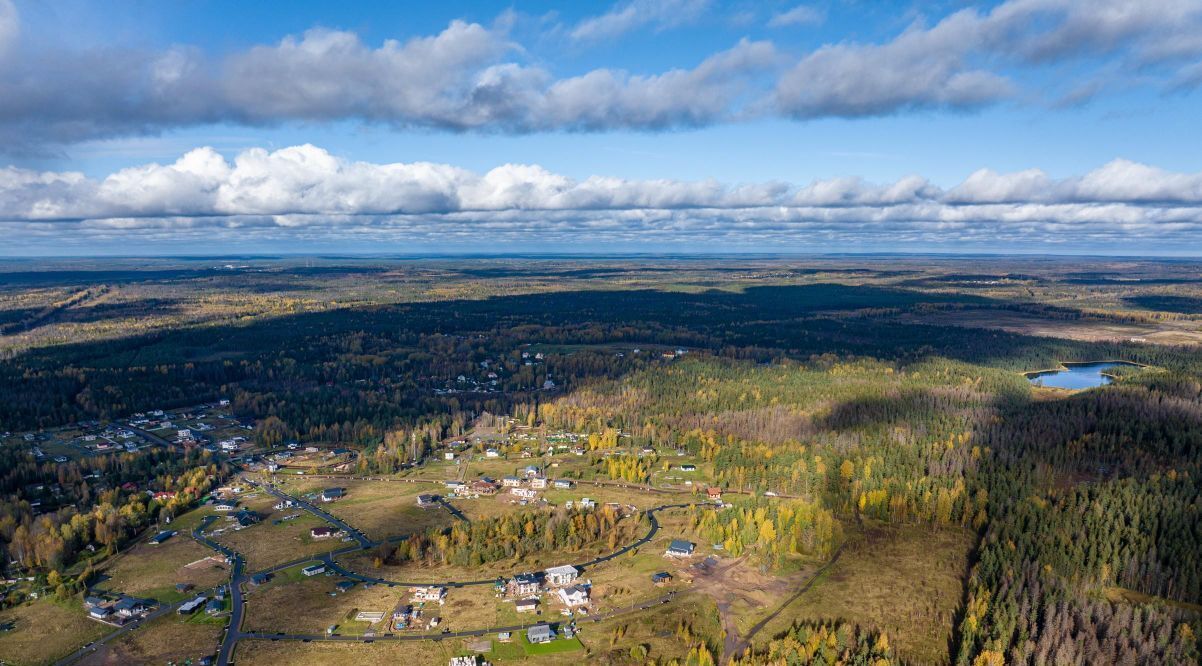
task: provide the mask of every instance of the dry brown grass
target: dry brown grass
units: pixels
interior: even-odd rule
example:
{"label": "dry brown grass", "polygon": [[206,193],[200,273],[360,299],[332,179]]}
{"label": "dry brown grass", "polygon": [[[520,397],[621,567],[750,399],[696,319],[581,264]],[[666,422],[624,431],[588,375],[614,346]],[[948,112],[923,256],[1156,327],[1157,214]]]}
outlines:
{"label": "dry brown grass", "polygon": [[442,492],[441,488],[428,484],[388,481],[301,479],[290,479],[281,487],[290,494],[303,494],[334,486],[347,488],[347,496],[335,502],[321,504],[321,508],[365,533],[368,537],[376,540],[423,531],[431,527],[449,525],[454,518],[442,507],[421,508],[416,505],[416,497],[421,493]]}
{"label": "dry brown grass", "polygon": [[125,635],[80,662],[83,666],[114,666],[126,664],[161,664],[171,662],[179,663],[190,658],[195,662],[198,658],[216,653],[222,633],[222,627],[217,624],[191,622],[174,614],[169,614]]}
{"label": "dry brown grass", "polygon": [[399,663],[408,666],[445,666],[451,657],[463,653],[461,641],[407,643],[378,641],[371,644],[357,643],[334,643],[286,641],[244,640],[238,644],[235,653],[236,663],[254,666],[277,666],[281,664],[304,664],[308,666],[394,666]]}
{"label": "dry brown grass", "polygon": [[[313,527],[326,525],[325,521],[299,509],[292,511],[302,513],[298,518],[275,525],[272,520],[282,513],[266,518],[259,524],[236,531],[232,529],[215,536],[215,540],[234,549],[246,558],[248,571],[255,571],[306,556],[327,552],[345,544],[336,540],[314,540],[308,535]],[[214,526],[229,526],[225,521]]]}
{"label": "dry brown grass", "polygon": [[976,537],[966,530],[908,527],[904,528],[876,528],[850,534],[847,545],[839,560],[819,576],[812,588],[788,607],[756,636],[754,642],[761,643],[785,630],[795,620],[843,620],[885,631],[901,658],[911,663],[943,664],[948,662],[948,644],[952,633],[954,615],[961,602],[963,581],[968,565],[968,556]]}
{"label": "dry brown grass", "polygon": [[228,567],[219,559],[210,559],[215,553],[196,542],[185,533],[180,533],[162,544],[154,545],[143,542],[111,561],[104,573],[111,578],[100,585],[105,589],[133,595],[153,597],[160,600],[171,601],[179,597],[174,587],[178,583],[190,583],[201,590],[217,585],[229,576]]}
{"label": "dry brown grass", "polygon": [[0,624],[13,623],[11,631],[0,633],[0,662],[16,664],[40,664],[51,663],[87,643],[95,640],[112,631],[113,627],[88,619],[81,605],[77,603],[59,603],[48,600],[40,600],[0,611]]}

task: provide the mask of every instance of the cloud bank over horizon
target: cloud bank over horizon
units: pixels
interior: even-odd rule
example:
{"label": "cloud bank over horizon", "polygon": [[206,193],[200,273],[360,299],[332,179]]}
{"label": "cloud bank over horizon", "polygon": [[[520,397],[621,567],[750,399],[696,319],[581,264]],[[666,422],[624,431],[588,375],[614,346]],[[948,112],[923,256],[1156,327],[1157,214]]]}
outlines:
{"label": "cloud bank over horizon", "polygon": [[899,246],[968,244],[972,247],[1077,243],[1179,244],[1202,238],[1202,173],[1175,173],[1119,158],[1078,177],[1055,179],[1037,168],[1008,174],[981,169],[946,189],[917,174],[879,185],[856,178],[833,178],[799,185],[780,182],[733,184],[714,181],[635,180],[596,176],[576,180],[534,165],[504,164],[482,174],[451,165],[423,162],[380,164],[345,160],[310,144],[274,150],[249,149],[228,160],[212,148],[195,148],[171,164],[145,164],[93,179],[78,173],[8,168],[0,171],[0,226],[27,236],[32,243],[43,237],[71,238],[67,243],[119,239],[129,243],[196,238],[242,240],[253,238],[327,242],[343,237],[382,241],[513,240],[535,237],[548,244],[569,243],[585,234],[592,243],[720,243],[725,247],[849,245],[865,241],[895,243]]}
{"label": "cloud bank over horizon", "polygon": [[[50,49],[22,35],[21,18],[10,0],[0,0],[0,150],[38,152],[86,140],[153,134],[174,129],[223,123],[255,127],[285,123],[353,121],[402,129],[511,134],[550,132],[662,131],[769,118],[796,120],[875,117],[929,110],[969,111],[1000,104],[1081,104],[1113,87],[1140,85],[1166,93],[1189,91],[1202,84],[1202,0],[1007,0],[987,10],[968,6],[931,23],[920,15],[893,37],[876,41],[837,38],[813,49],[798,49],[776,32],[820,22],[823,14],[803,4],[763,21],[773,37],[737,40],[696,59],[654,72],[632,72],[620,67],[598,66],[563,74],[513,37],[514,15],[503,14],[491,25],[455,19],[435,34],[367,43],[356,32],[322,27],[218,55],[184,43],[162,51],[100,46]],[[635,30],[671,30],[713,14],[704,0],[633,0],[575,24],[546,31],[582,48]]]}

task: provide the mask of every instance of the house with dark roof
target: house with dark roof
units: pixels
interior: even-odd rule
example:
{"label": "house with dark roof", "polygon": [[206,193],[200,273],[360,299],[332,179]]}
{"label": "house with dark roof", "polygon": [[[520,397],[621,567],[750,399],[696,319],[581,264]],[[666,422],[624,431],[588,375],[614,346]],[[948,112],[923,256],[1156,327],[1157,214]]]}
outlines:
{"label": "house with dark roof", "polygon": [[324,502],[330,502],[344,497],[346,493],[344,488],[336,487],[334,488],[328,488],[322,491],[320,498]]}
{"label": "house with dark roof", "polygon": [[255,512],[244,509],[238,512],[235,516],[235,518],[241,527],[247,527],[256,524],[260,521],[259,515]]}
{"label": "house with dark roof", "polygon": [[535,594],[540,591],[541,584],[537,576],[533,574],[528,573],[524,574],[519,574],[510,579],[506,586],[506,593],[511,596],[525,596]]}
{"label": "house with dark roof", "polygon": [[665,552],[665,556],[670,557],[688,557],[692,555],[695,549],[695,545],[691,542],[682,540],[673,540]]}
{"label": "house with dark roof", "polygon": [[659,572],[651,575],[651,580],[655,585],[660,586],[666,585],[666,584],[671,582],[673,578],[671,574],[667,572]]}
{"label": "house with dark roof", "polygon": [[150,610],[148,605],[144,600],[126,596],[122,596],[112,607],[112,611],[121,617],[127,618],[142,614]]}

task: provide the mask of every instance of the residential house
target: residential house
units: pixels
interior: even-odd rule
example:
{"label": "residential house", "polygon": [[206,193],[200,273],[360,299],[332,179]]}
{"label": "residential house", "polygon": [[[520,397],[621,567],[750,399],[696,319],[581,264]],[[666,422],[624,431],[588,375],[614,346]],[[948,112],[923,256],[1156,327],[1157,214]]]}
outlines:
{"label": "residential house", "polygon": [[549,642],[554,639],[554,631],[550,625],[546,624],[538,624],[527,629],[527,639],[529,643],[536,644]]}
{"label": "residential house", "polygon": [[671,574],[667,572],[659,572],[651,575],[651,581],[657,586],[661,587],[671,582],[673,578]]}
{"label": "residential house", "polygon": [[682,464],[679,469],[683,472],[693,472],[697,469],[696,465],[692,464]]}
{"label": "residential house", "polygon": [[520,613],[537,612],[539,601],[535,598],[530,598],[526,599],[522,599],[515,602],[515,610]]}
{"label": "residential house", "polygon": [[535,477],[530,480],[530,488],[540,490],[547,488],[548,482],[545,477]]}
{"label": "residential house", "polygon": [[161,544],[176,534],[176,531],[168,531],[161,531],[149,539],[149,543],[153,545]]}
{"label": "residential house", "polygon": [[563,604],[569,608],[573,608],[587,604],[589,599],[589,592],[587,587],[580,585],[574,585],[557,590],[557,594]]}
{"label": "residential house", "polygon": [[416,499],[416,502],[419,507],[427,508],[438,504],[438,496],[431,494],[419,494]]}
{"label": "residential house", "polygon": [[330,502],[335,501],[344,497],[346,493],[344,488],[337,487],[333,488],[328,488],[322,491],[320,498],[322,502]]}
{"label": "residential house", "polygon": [[721,489],[716,487],[709,487],[706,491],[708,499],[716,501],[721,499],[722,495]]}
{"label": "residential house", "polygon": [[511,489],[511,494],[520,498],[527,499],[533,499],[537,497],[537,491],[529,488],[524,488],[516,487]]}
{"label": "residential house", "polygon": [[436,586],[423,586],[412,588],[414,601],[426,601],[443,603],[447,594],[447,588]]}
{"label": "residential house", "polygon": [[194,612],[204,605],[207,599],[203,594],[185,602],[177,609],[177,613],[181,615],[188,615]]}
{"label": "residential house", "polygon": [[665,552],[665,556],[670,557],[690,557],[693,553],[696,545],[691,542],[682,540],[673,540]]}
{"label": "residential house", "polygon": [[213,599],[206,603],[205,608],[206,614],[212,616],[217,615],[225,611],[223,600]]}
{"label": "residential house", "polygon": [[326,565],[318,563],[302,569],[302,574],[306,576],[313,576],[321,574],[326,571]]}
{"label": "residential house", "polygon": [[260,521],[260,517],[256,512],[245,509],[241,509],[236,515],[235,518],[241,527],[247,527],[256,524]]}
{"label": "residential house", "polygon": [[234,511],[237,507],[237,503],[229,500],[220,500],[214,503],[213,507],[215,511],[224,512]]}
{"label": "residential house", "polygon": [[526,573],[516,575],[507,582],[506,589],[506,594],[510,596],[527,596],[537,594],[541,589],[541,585],[538,578],[534,574]]}
{"label": "residential house", "polygon": [[565,586],[570,584],[578,578],[580,572],[575,567],[568,565],[563,565],[550,568],[545,571],[545,577],[549,585],[558,586]]}
{"label": "residential house", "polygon": [[531,479],[537,477],[542,476],[541,470],[538,466],[534,465],[528,465],[523,470],[523,474],[526,478]]}
{"label": "residential house", "polygon": [[522,480],[515,476],[505,476],[502,480],[502,486],[509,488],[515,488],[521,486]]}
{"label": "residential house", "polygon": [[150,609],[145,601],[131,597],[123,596],[112,606],[112,610],[120,617],[125,618],[130,618],[147,612]]}
{"label": "residential house", "polygon": [[558,479],[553,482],[553,486],[557,489],[569,489],[572,487],[572,483],[570,480],[562,479]]}
{"label": "residential house", "polygon": [[490,449],[485,450],[485,458],[500,458],[500,453],[495,449]]}
{"label": "residential house", "polygon": [[112,612],[110,608],[106,606],[94,606],[88,610],[89,617],[99,620],[108,620],[112,614]]}
{"label": "residential house", "polygon": [[343,580],[336,583],[335,588],[340,592],[347,592],[352,589],[356,585],[355,581],[349,580]]}
{"label": "residential house", "polygon": [[331,526],[320,526],[316,527],[313,527],[310,532],[311,538],[318,539],[323,539],[335,537],[341,533],[341,531]]}
{"label": "residential house", "polygon": [[470,492],[481,495],[491,495],[495,494],[497,490],[495,484],[487,482],[483,480],[478,480],[470,483]]}

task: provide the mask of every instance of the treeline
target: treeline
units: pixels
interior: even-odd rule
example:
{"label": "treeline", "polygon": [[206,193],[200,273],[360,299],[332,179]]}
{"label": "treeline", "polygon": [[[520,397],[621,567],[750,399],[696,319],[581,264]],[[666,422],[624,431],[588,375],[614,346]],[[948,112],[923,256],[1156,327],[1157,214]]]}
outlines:
{"label": "treeline", "polygon": [[805,622],[794,625],[782,635],[767,642],[763,647],[732,659],[729,666],[890,666],[902,663],[891,648],[886,634],[864,630],[847,623],[817,623]]}
{"label": "treeline", "polygon": [[726,554],[732,557],[750,555],[758,562],[776,568],[802,556],[824,558],[829,557],[842,540],[842,527],[831,512],[814,503],[801,500],[768,501],[761,498],[736,503],[731,506],[717,510],[695,506],[691,515],[691,527],[705,542],[721,544]]}
{"label": "treeline", "polygon": [[395,547],[377,553],[378,563],[396,565],[412,562],[428,565],[448,564],[458,566],[479,566],[486,563],[507,560],[520,560],[532,554],[542,552],[575,552],[601,544],[607,550],[614,550],[641,537],[647,529],[643,516],[627,517],[610,507],[603,507],[597,510],[524,511],[476,521],[469,524],[460,522],[447,529],[432,529],[424,533],[410,536]]}

